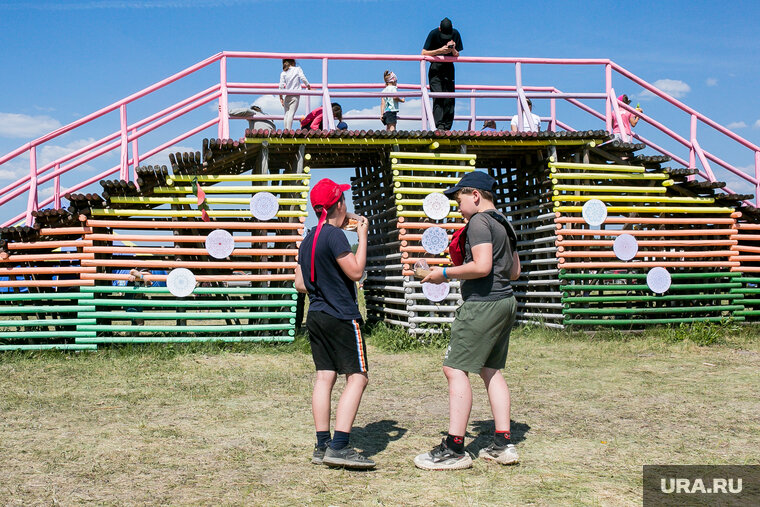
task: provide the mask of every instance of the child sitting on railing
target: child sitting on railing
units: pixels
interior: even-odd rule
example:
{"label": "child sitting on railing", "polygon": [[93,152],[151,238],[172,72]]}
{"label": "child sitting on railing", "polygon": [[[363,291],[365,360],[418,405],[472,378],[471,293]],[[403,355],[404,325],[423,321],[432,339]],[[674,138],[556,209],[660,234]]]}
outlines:
{"label": "child sitting on railing", "polygon": [[[640,118],[627,110],[620,108],[620,114],[623,127],[623,130],[630,140],[632,136],[632,127],[635,127]],[[625,141],[621,133],[621,129],[617,121],[617,116],[613,113],[612,118],[613,134],[614,138],[620,141]],[[629,105],[631,101],[627,95],[623,94],[617,98],[619,102]],[[641,107],[637,104],[636,110],[642,111]]]}
{"label": "child sitting on railing", "polygon": [[[387,131],[396,131],[397,117],[399,109],[398,102],[405,102],[404,97],[382,97],[381,102],[381,110],[382,114],[381,119],[382,123],[386,126]],[[392,93],[397,92],[397,76],[392,72],[387,69],[384,73],[384,80],[386,85],[382,92],[385,93]]]}

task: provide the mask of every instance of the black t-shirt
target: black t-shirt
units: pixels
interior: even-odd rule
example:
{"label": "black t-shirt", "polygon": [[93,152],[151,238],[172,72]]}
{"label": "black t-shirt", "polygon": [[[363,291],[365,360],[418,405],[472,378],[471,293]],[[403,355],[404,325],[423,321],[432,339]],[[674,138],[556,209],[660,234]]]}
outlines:
{"label": "black t-shirt", "polygon": [[319,235],[315,252],[315,281],[311,283],[311,253],[316,227],[309,232],[299,248],[299,263],[304,281],[309,297],[309,311],[322,311],[336,318],[344,320],[354,320],[362,318],[357,304],[356,284],[343,271],[337,261],[337,257],[347,252],[351,252],[351,248],[343,230],[328,224],[324,224]]}
{"label": "black t-shirt", "polygon": [[[434,28],[428,35],[423,47],[424,50],[436,50],[447,44],[448,40],[442,40],[439,28]],[[430,72],[434,73],[443,69],[449,70],[453,69],[453,63],[449,62],[432,62],[430,66]],[[463,47],[461,37],[457,29],[453,29],[452,39],[455,43],[455,47],[457,51],[462,51]]]}

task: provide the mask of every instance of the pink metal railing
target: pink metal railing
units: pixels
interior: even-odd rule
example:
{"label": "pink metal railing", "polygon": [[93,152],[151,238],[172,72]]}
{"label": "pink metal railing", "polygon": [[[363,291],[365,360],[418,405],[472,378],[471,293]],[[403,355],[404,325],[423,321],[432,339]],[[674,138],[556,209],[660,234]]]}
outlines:
{"label": "pink metal railing", "polygon": [[[141,161],[216,124],[218,138],[229,138],[228,98],[230,94],[256,94],[277,95],[277,85],[270,83],[231,83],[227,81],[227,59],[277,59],[288,58],[322,61],[321,83],[314,83],[311,90],[287,91],[291,94],[306,96],[309,107],[311,97],[320,97],[325,105],[335,98],[379,98],[385,96],[420,98],[420,115],[401,115],[400,119],[420,121],[422,129],[434,129],[431,99],[438,97],[469,98],[470,110],[468,116],[456,115],[455,121],[467,121],[469,129],[476,129],[476,121],[484,119],[511,120],[511,116],[477,115],[475,99],[514,98],[517,102],[518,129],[534,128],[532,115],[524,115],[528,98],[550,100],[550,116],[541,118],[553,132],[558,127],[568,130],[573,128],[556,118],[556,100],[562,100],[603,121],[607,131],[612,131],[613,117],[618,125],[622,124],[621,112],[625,110],[637,114],[641,120],[689,150],[689,161],[635,132],[632,136],[685,167],[696,168],[697,160],[701,165],[700,177],[715,181],[711,162],[751,183],[755,188],[756,202],[760,202],[760,148],[607,59],[566,59],[487,57],[425,57],[418,55],[307,54],[238,52],[222,52],[208,58],[155,84],[26,144],[1,157],[0,167],[24,154],[29,155],[29,174],[0,189],[0,207],[25,193],[27,197],[27,211],[1,224],[6,227],[23,218],[28,225],[33,223],[32,212],[50,204],[59,207],[62,194],[79,190],[118,172],[121,179],[128,180]],[[397,93],[380,93],[384,85],[373,83],[328,83],[328,69],[330,60],[419,62],[420,84],[401,83]],[[515,85],[457,85],[455,93],[437,93],[429,91],[427,84],[426,61],[453,61],[461,63],[510,64],[515,68]],[[604,90],[596,93],[565,93],[552,86],[524,86],[522,74],[523,65],[557,65],[604,66]],[[130,124],[128,110],[129,104],[219,62],[219,82],[156,113]],[[617,101],[612,81],[614,74],[642,87],[690,116],[689,136],[682,136],[651,117]],[[119,130],[38,168],[37,149],[47,143],[118,109]],[[749,175],[702,148],[696,135],[699,122],[754,153],[755,176]],[[212,101],[219,102],[219,115],[149,150],[141,152],[137,140],[158,128],[180,118]],[[61,190],[60,176],[115,149],[119,150],[119,164],[65,190]],[[53,179],[53,195],[39,202],[37,187]],[[606,100],[603,114],[583,103],[581,99]],[[336,127],[331,109],[325,108],[325,121],[328,128]],[[367,115],[346,115],[346,120],[377,119]],[[282,115],[256,115],[261,119],[282,120]],[[629,137],[623,132],[623,140],[630,141]]]}

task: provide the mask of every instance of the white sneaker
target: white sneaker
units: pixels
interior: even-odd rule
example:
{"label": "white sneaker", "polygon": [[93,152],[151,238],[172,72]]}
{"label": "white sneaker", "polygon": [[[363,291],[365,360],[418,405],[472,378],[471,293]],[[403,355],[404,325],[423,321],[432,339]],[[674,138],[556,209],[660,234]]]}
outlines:
{"label": "white sneaker", "polygon": [[415,457],[414,462],[416,467],[426,470],[456,470],[470,468],[472,465],[472,459],[466,451],[462,453],[458,453],[447,447],[445,437],[441,443],[429,452],[421,454]]}
{"label": "white sneaker", "polygon": [[512,444],[508,444],[502,448],[493,443],[491,445],[479,451],[479,457],[483,459],[505,465],[509,465],[518,463],[519,457],[514,445]]}

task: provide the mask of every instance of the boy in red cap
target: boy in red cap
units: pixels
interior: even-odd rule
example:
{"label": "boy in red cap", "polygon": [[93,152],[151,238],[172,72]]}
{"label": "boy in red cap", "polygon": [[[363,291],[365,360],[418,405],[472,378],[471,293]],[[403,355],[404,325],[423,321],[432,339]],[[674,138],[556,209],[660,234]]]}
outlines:
{"label": "boy in red cap", "polygon": [[[307,234],[300,247],[295,282],[296,290],[309,294],[309,309],[306,323],[316,372],[312,401],[312,407],[317,439],[311,463],[359,469],[373,468],[376,464],[348,446],[350,433],[362,396],[368,382],[366,348],[360,329],[361,319],[357,302],[356,283],[362,277],[366,263],[368,221],[363,217],[357,217],[358,248],[354,255],[342,228],[349,224],[344,193],[351,185],[339,185],[326,177],[316,184],[310,194],[311,203],[319,218],[318,225]],[[334,436],[330,437],[331,395],[338,374],[346,374],[346,386],[338,403]]]}

